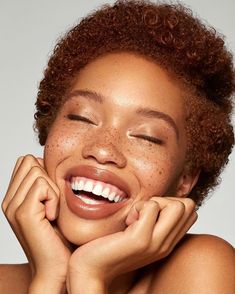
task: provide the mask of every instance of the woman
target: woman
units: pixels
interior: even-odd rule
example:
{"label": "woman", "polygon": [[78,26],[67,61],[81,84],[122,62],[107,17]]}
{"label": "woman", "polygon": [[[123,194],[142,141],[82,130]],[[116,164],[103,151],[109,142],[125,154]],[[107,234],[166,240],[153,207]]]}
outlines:
{"label": "woman", "polygon": [[168,5],[137,1],[118,1],[112,6],[106,6],[85,18],[58,43],[50,59],[38,92],[35,118],[40,144],[45,146],[43,159],[28,155],[18,158],[2,207],[4,212],[29,260],[27,265],[1,266],[1,293],[142,293],[234,293],[234,252],[232,246],[217,237],[201,235],[185,235],[197,218],[196,211],[210,190],[216,185],[219,174],[226,163],[234,142],[233,130],[230,119],[232,108],[231,96],[234,91],[234,73],[231,54],[225,48],[222,38],[206,27],[181,5]]}

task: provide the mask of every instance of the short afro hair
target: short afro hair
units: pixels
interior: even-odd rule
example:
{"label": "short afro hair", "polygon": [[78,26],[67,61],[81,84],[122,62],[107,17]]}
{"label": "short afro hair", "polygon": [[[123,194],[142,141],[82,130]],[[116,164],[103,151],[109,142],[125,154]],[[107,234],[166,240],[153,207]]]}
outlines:
{"label": "short afro hair", "polygon": [[228,161],[228,158],[234,144],[234,135],[231,121],[232,107],[232,99],[235,88],[234,70],[231,53],[225,47],[223,37],[216,32],[214,28],[209,27],[193,15],[192,11],[181,4],[155,3],[148,1],[117,1],[112,5],[105,5],[83,18],[79,24],[74,27],[58,42],[50,59],[39,87],[36,105],[35,121],[35,128],[38,132],[39,141],[41,145],[45,144],[48,133],[58,111],[66,96],[66,92],[81,69],[94,59],[108,53],[125,51],[141,55],[155,62],[174,75],[191,89],[192,97],[185,98],[188,111],[186,127],[188,142],[188,149],[186,157],[187,166],[191,169],[200,169],[201,171],[197,184],[188,196],[194,200],[199,207],[206,196],[219,183],[219,175]]}

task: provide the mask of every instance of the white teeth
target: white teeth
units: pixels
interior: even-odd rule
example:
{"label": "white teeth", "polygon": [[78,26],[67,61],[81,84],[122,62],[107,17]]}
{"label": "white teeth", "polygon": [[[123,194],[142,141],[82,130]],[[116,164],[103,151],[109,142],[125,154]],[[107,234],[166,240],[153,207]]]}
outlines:
{"label": "white teeth", "polygon": [[85,184],[83,180],[77,181],[76,180],[72,182],[71,185],[72,190],[76,190],[76,191],[80,190],[84,190],[84,184]]}
{"label": "white teeth", "polygon": [[114,199],[114,200],[116,204],[119,200],[120,196],[118,194]]}
{"label": "white teeth", "polygon": [[96,204],[100,204],[100,202],[91,198],[90,199],[82,196],[83,195],[77,195],[77,197],[81,199],[84,203],[93,205]]}
{"label": "white teeth", "polygon": [[102,186],[100,183],[97,183],[92,191],[93,194],[100,196],[102,192],[103,187]]}
{"label": "white teeth", "polygon": [[72,190],[75,190],[75,184],[77,183],[73,182],[72,181],[71,186]]}
{"label": "white teeth", "polygon": [[78,190],[78,182],[75,181],[74,184],[74,190]]}
{"label": "white teeth", "polygon": [[110,192],[110,188],[108,187],[106,187],[103,191],[101,195],[105,198],[108,198]]}
{"label": "white teeth", "polygon": [[108,197],[109,200],[112,201],[113,201],[115,196],[116,196],[115,192],[112,192]]}
{"label": "white teeth", "polygon": [[93,189],[93,185],[92,181],[87,181],[84,186],[83,189],[83,190],[87,192],[91,192]]}
{"label": "white teeth", "polygon": [[76,188],[76,190],[83,190],[85,182],[82,180],[78,181],[80,182],[75,182],[77,183]]}
{"label": "white teeth", "polygon": [[[118,190],[117,192],[115,188],[113,192],[111,192],[111,188],[109,184],[105,185],[101,182],[95,182],[92,180],[85,179],[73,177],[71,181],[71,186],[72,190],[77,191],[82,191],[91,192],[96,195],[99,196],[106,198],[110,201],[114,201],[115,203],[120,202],[122,202],[125,197],[118,195]],[[92,199],[84,198],[83,201],[88,204],[98,204],[97,200]]]}

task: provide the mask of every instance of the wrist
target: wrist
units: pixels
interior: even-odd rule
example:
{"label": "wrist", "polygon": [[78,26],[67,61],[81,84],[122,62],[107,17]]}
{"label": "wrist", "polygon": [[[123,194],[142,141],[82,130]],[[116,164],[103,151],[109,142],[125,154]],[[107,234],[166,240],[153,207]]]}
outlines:
{"label": "wrist", "polygon": [[39,294],[43,293],[44,294],[52,294],[50,293],[57,294],[65,294],[66,292],[66,283],[59,279],[55,279],[48,277],[50,276],[46,277],[39,276],[35,275],[30,284],[28,294]]}
{"label": "wrist", "polygon": [[81,293],[92,294],[94,293],[99,294],[105,294],[107,293],[106,289],[107,289],[106,283],[102,280],[96,277],[94,277],[88,274],[82,274],[76,273],[72,272],[74,273],[70,273],[68,279],[69,283],[69,287],[66,287],[70,289],[70,294],[77,294]]}

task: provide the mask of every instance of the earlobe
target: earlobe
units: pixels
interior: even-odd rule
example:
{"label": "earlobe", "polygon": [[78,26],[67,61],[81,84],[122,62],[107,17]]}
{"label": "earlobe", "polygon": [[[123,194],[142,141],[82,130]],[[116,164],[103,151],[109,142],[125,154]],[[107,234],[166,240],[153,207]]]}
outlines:
{"label": "earlobe", "polygon": [[196,184],[198,180],[200,174],[200,170],[196,170],[191,173],[184,173],[182,174],[180,179],[178,185],[176,192],[176,197],[180,197],[185,198],[189,195],[193,188]]}

